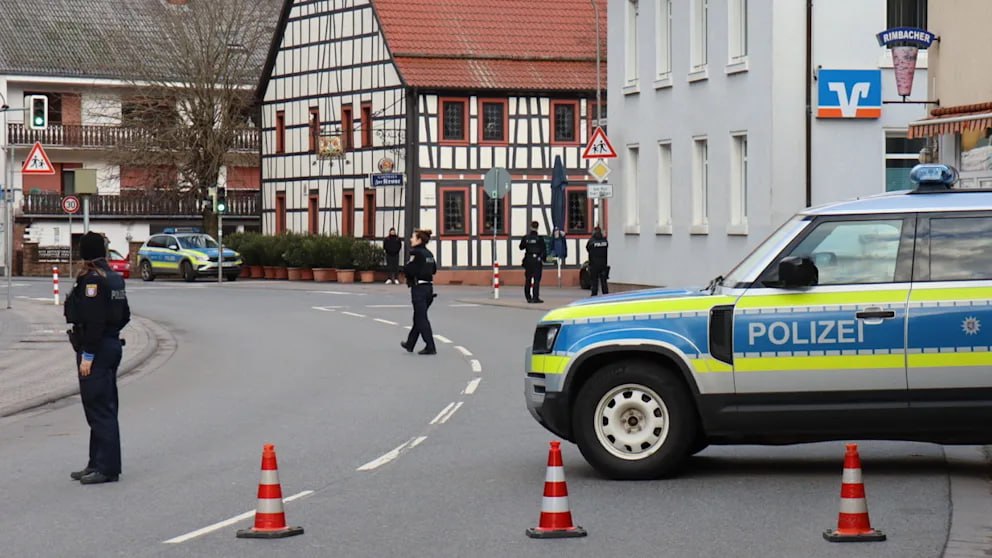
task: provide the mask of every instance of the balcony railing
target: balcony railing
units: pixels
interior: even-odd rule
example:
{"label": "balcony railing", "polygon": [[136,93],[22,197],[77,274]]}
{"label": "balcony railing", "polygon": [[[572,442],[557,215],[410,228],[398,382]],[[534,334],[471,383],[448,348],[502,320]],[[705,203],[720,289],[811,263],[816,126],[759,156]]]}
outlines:
{"label": "balcony railing", "polygon": [[[198,196],[192,193],[183,193],[175,191],[123,191],[119,194],[93,196],[90,201],[90,215],[100,217],[192,217],[201,215],[201,202]],[[25,194],[23,198],[23,214],[32,216],[49,215],[65,215],[61,207],[62,194],[50,192]],[[258,216],[260,192],[256,191],[241,191],[228,189],[227,196],[229,209],[226,215],[237,217]]]}
{"label": "balcony railing", "polygon": [[[8,139],[12,145],[31,145],[39,141],[46,147],[59,147],[93,149],[113,148],[143,138],[149,131],[135,127],[103,125],[50,125],[44,130],[33,130],[20,123],[9,123],[8,128]],[[259,147],[259,135],[256,129],[238,130],[233,143],[233,151],[257,151]]]}

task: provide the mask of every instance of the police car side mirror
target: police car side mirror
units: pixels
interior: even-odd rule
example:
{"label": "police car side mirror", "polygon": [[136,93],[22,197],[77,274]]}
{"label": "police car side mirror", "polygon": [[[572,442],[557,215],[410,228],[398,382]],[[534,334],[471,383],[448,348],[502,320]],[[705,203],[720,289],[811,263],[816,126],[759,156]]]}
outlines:
{"label": "police car side mirror", "polygon": [[779,262],[779,280],[782,288],[797,288],[815,286],[818,281],[818,271],[813,261],[808,258],[804,258],[797,256],[791,256],[785,258]]}
{"label": "police car side mirror", "polygon": [[170,244],[168,247],[169,249],[173,251],[177,251],[179,250],[179,246],[175,244]]}

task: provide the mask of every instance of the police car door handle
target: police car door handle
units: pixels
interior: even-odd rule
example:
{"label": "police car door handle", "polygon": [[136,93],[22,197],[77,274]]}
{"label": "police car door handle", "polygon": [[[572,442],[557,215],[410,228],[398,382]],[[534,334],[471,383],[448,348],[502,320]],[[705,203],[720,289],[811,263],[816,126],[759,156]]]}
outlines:
{"label": "police car door handle", "polygon": [[856,313],[856,318],[864,320],[868,323],[881,323],[882,320],[896,317],[895,316],[895,312],[891,310],[884,310],[878,307],[870,307]]}

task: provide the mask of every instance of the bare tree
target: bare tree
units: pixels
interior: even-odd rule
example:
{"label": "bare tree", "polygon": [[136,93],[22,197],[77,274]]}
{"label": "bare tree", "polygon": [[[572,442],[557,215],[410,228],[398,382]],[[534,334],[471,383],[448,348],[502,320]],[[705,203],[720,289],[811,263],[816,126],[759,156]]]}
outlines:
{"label": "bare tree", "polygon": [[[152,188],[175,189],[205,198],[209,189],[217,185],[221,170],[226,165],[258,165],[258,150],[249,151],[256,120],[253,104],[253,89],[258,81],[276,21],[279,2],[275,0],[190,0],[184,5],[157,4],[149,21],[135,23],[154,26],[156,33],[143,45],[131,45],[143,52],[137,67],[118,69],[132,85],[122,96],[119,120],[128,133],[115,150],[113,162],[123,168],[139,168],[143,179]],[[210,206],[203,209],[203,226],[209,232],[216,234],[217,223]]]}

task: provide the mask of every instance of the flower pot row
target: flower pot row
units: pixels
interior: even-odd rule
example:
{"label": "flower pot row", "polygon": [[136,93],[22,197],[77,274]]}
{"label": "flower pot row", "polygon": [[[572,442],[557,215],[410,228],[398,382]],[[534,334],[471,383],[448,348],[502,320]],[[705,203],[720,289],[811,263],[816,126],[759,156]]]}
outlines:
{"label": "flower pot row", "polygon": [[289,267],[252,265],[242,268],[242,278],[278,280],[327,282],[354,283],[357,277],[361,283],[373,283],[386,275],[381,272],[364,270],[358,271],[351,269],[321,268],[293,268]]}

